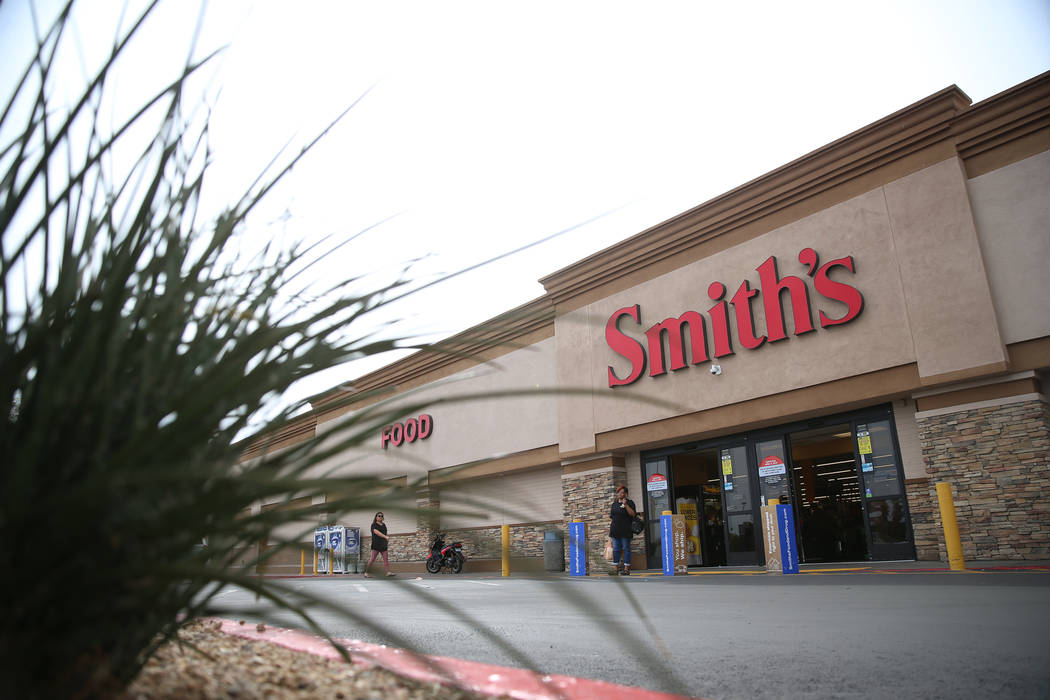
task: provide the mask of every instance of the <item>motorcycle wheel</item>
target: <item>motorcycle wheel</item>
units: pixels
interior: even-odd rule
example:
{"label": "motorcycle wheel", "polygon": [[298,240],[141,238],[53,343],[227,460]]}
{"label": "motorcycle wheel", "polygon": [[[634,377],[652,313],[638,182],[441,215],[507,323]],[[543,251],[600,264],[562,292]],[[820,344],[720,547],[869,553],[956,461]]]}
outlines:
{"label": "motorcycle wheel", "polygon": [[463,565],[463,558],[457,554],[453,559],[451,564],[450,569],[453,574],[457,574],[461,572]]}
{"label": "motorcycle wheel", "polygon": [[429,573],[435,574],[439,572],[441,567],[440,560],[434,557],[430,557],[426,562],[426,568]]}

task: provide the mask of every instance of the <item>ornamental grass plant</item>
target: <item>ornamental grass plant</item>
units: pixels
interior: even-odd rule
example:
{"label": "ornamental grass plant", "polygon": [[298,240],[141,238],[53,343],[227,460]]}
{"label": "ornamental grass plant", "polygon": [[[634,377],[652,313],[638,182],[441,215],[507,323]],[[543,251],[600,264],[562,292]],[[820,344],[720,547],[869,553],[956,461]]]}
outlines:
{"label": "ornamental grass plant", "polygon": [[[303,604],[282,594],[280,585],[251,575],[234,561],[258,556],[257,542],[270,541],[265,558],[300,538],[274,534],[290,525],[309,526],[342,511],[380,507],[399,498],[386,481],[365,477],[331,479],[310,470],[331,454],[353,447],[393,418],[382,403],[347,420],[338,440],[311,441],[244,462],[242,436],[250,421],[297,381],[331,366],[408,345],[401,339],[358,332],[363,320],[405,291],[401,280],[362,294],[356,279],[340,280],[323,289],[303,281],[327,250],[322,245],[258,245],[246,235],[249,215],[303,154],[278,162],[237,201],[207,220],[199,210],[209,162],[207,118],[185,96],[188,83],[212,57],[188,60],[182,72],[127,118],[111,126],[101,115],[110,79],[129,43],[156,8],[154,1],[117,37],[109,55],[70,106],[53,98],[58,57],[68,34],[73,3],[64,6],[53,22],[39,29],[37,49],[0,114],[0,230],[2,234],[0,383],[5,409],[0,438],[3,461],[0,470],[0,697],[101,697],[122,690],[156,649],[189,620],[214,612],[213,597],[225,584],[237,584],[313,623]],[[277,435],[303,406],[275,408],[255,429],[262,435]],[[251,505],[322,496],[324,503],[298,510],[255,508]],[[145,127],[153,134],[134,158],[117,150]]]}
{"label": "ornamental grass plant", "polygon": [[[309,613],[314,601],[252,571],[283,548],[296,546],[317,524],[351,511],[393,510],[414,499],[414,483],[397,488],[378,476],[331,477],[316,468],[332,456],[370,443],[382,427],[435,403],[375,401],[345,415],[327,435],[244,460],[246,430],[273,437],[294,421],[303,404],[273,404],[296,382],[335,365],[404,347],[456,352],[391,335],[376,318],[394,301],[425,287],[399,278],[362,293],[362,277],[311,283],[311,270],[346,241],[288,245],[258,244],[250,216],[310,147],[274,163],[235,201],[212,216],[201,210],[210,158],[207,110],[186,97],[188,86],[214,57],[189,58],[181,71],[128,116],[114,121],[106,106],[113,72],[159,2],[151,2],[116,36],[108,55],[70,102],[55,98],[55,77],[74,8],[72,1],[36,30],[36,50],[0,111],[0,328],[0,384],[5,410],[0,436],[0,698],[103,697],[120,694],[159,647],[194,619],[223,612],[216,595],[229,584],[253,591],[266,606],[299,614],[304,627],[326,637]],[[527,667],[528,656],[480,630]],[[299,509],[252,507],[294,501],[318,504]],[[367,628],[374,624],[349,609],[342,612]]]}

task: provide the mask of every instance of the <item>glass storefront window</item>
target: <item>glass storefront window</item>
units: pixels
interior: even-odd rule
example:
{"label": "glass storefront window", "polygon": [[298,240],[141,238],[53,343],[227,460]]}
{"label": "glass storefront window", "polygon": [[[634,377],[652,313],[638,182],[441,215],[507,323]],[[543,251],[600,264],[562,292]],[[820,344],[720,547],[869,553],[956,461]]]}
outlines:
{"label": "glass storefront window", "polygon": [[751,510],[751,487],[750,482],[746,447],[741,446],[722,449],[718,452],[722,477],[722,488],[725,495],[726,512],[730,513],[747,511]]}
{"label": "glass storefront window", "polygon": [[667,458],[646,462],[645,474],[646,480],[643,486],[646,490],[645,511],[647,519],[658,519],[663,510],[670,510],[669,465]]}
{"label": "glass storefront window", "polygon": [[708,566],[753,564],[761,560],[762,545],[758,509],[773,499],[793,506],[799,552],[804,563],[902,559],[915,557],[909,508],[904,487],[904,478],[890,406],[813,419],[643,455],[643,476],[646,481],[645,507],[649,523],[649,566],[660,564],[661,539],[657,520],[665,509],[695,513],[696,555],[690,564]]}
{"label": "glass storefront window", "polygon": [[866,499],[901,495],[901,489],[889,421],[878,421],[857,426],[856,437],[857,447],[864,484],[864,495]]}
{"label": "glass storefront window", "polygon": [[642,487],[646,489],[644,504],[644,517],[650,522],[647,555],[650,562],[656,557],[660,556],[662,539],[659,524],[659,517],[664,510],[670,510],[669,470],[670,466],[667,458],[646,460],[644,471],[645,480]]}
{"label": "glass storefront window", "polygon": [[729,515],[727,522],[730,552],[755,552],[755,529],[753,516],[749,513],[745,515]]}
{"label": "glass storefront window", "polygon": [[780,438],[756,442],[756,448],[757,456],[761,505],[765,507],[770,499],[776,499],[785,504],[790,502],[790,490],[785,455],[784,439]]}
{"label": "glass storefront window", "polygon": [[901,498],[886,498],[873,501],[868,503],[869,522],[872,540],[876,544],[895,544],[907,541],[907,531],[906,516]]}

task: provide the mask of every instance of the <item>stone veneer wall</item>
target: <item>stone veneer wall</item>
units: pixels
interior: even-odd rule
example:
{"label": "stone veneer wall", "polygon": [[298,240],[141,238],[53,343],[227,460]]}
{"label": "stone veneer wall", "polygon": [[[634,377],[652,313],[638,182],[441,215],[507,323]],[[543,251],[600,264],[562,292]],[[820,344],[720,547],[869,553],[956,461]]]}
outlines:
{"label": "stone veneer wall", "polygon": [[[456,541],[461,541],[467,560],[474,559],[500,559],[502,555],[502,535],[501,526],[486,526],[471,528],[449,529],[444,531],[446,544]],[[544,533],[548,530],[558,530],[563,538],[567,537],[567,529],[560,520],[538,523],[510,524],[510,557],[515,558],[536,558],[542,561],[544,554]],[[419,532],[414,533],[391,534],[388,557],[391,562],[413,562],[424,561],[429,556],[431,543],[436,532]],[[362,536],[362,557],[370,557],[370,537]]]}
{"label": "stone veneer wall", "polygon": [[[608,535],[609,522],[608,513],[615,496],[615,485],[627,482],[625,469],[621,467],[608,467],[562,477],[563,521],[510,524],[511,558],[544,560],[544,538],[546,530],[558,530],[563,542],[565,567],[568,568],[568,522],[582,518],[587,524],[588,573],[593,574],[607,573],[612,566],[602,558]],[[417,496],[416,505],[419,510],[416,533],[391,533],[388,554],[390,562],[422,562],[429,556],[431,542],[438,531],[435,525],[440,504],[436,491],[424,489]],[[502,534],[500,525],[446,530],[446,542],[461,541],[468,559],[499,559],[502,554]],[[299,561],[298,550],[290,551],[271,563],[267,573],[298,573]],[[632,569],[646,568],[644,535],[638,535],[632,540]],[[366,563],[371,554],[371,539],[366,525],[361,532],[361,560]],[[312,569],[312,549],[307,544],[307,570]]]}
{"label": "stone veneer wall", "polygon": [[[562,476],[563,512],[566,523],[582,520],[586,522],[588,574],[606,573],[612,569],[612,564],[602,559],[609,532],[609,509],[615,498],[616,484],[627,483],[625,467],[609,467],[604,469]],[[632,569],[644,569],[646,565],[644,549],[644,536],[635,536],[631,543]],[[568,568],[568,553],[566,553],[566,565]],[[636,505],[639,501],[632,495]]]}
{"label": "stone veneer wall", "polygon": [[[955,411],[916,414],[924,462],[930,483],[926,487],[926,496],[931,500],[939,560],[947,560],[934,485],[943,481],[951,483],[964,556],[967,560],[990,560],[1050,559],[1050,407],[1038,398]],[[928,555],[933,551],[925,521],[916,526],[916,545],[919,548],[920,529],[923,534],[923,552]],[[917,501],[921,516],[923,498],[913,498],[913,491],[908,489],[914,525]],[[914,496],[921,496],[921,488],[915,489]]]}
{"label": "stone veneer wall", "polygon": [[909,510],[913,529],[916,559],[922,561],[937,561],[944,546],[939,547],[943,539],[943,531],[941,527],[935,487],[929,478],[907,479],[905,483]]}

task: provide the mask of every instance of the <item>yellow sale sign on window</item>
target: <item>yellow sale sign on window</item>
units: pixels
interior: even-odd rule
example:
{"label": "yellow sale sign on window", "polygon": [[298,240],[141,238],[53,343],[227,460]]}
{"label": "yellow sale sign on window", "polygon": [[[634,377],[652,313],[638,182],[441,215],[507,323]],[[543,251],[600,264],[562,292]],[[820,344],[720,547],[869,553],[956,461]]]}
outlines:
{"label": "yellow sale sign on window", "polygon": [[860,454],[871,454],[872,450],[871,443],[871,439],[869,435],[859,435],[857,439],[859,451]]}
{"label": "yellow sale sign on window", "polygon": [[679,500],[677,504],[678,512],[685,518],[686,532],[686,548],[688,563],[692,565],[696,565],[701,563],[701,554],[699,532],[698,508],[696,503]]}

